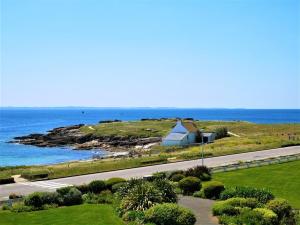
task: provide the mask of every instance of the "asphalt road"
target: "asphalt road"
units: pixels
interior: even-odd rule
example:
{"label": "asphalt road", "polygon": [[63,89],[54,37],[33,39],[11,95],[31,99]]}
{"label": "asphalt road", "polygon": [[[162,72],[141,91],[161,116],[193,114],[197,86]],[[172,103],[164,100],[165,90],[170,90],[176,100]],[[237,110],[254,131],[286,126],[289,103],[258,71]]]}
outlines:
{"label": "asphalt road", "polygon": [[[197,159],[199,160],[194,160],[172,163],[136,168],[107,172],[85,175],[49,180],[44,181],[16,183],[12,184],[0,185],[0,200],[4,200],[7,199],[10,193],[13,193],[25,195],[37,191],[53,191],[58,188],[71,185],[77,185],[89,182],[93,180],[104,180],[113,177],[121,177],[125,178],[140,177],[147,175],[150,175],[155,172],[185,169],[199,165],[201,165],[201,159]],[[209,167],[213,167],[225,165],[234,163],[239,161],[256,160],[265,159],[274,157],[291,155],[300,154],[300,146],[294,146],[290,147],[267,150],[252,152],[230,155],[208,158],[204,159],[204,164]]]}

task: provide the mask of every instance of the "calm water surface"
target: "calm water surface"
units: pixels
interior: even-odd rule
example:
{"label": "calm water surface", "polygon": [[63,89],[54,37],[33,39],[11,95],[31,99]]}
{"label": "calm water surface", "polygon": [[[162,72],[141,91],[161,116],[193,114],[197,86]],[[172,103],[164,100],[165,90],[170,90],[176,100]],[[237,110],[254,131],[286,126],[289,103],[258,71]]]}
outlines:
{"label": "calm water surface", "polygon": [[41,148],[37,147],[5,143],[14,137],[34,133],[43,133],[53,128],[68,125],[72,125],[81,123],[88,124],[96,123],[101,120],[117,119],[124,120],[135,120],[143,118],[180,117],[184,118],[189,117],[202,120],[240,120],[258,123],[300,123],[300,110],[256,110],[234,109],[141,109],[110,109],[88,108],[0,108],[0,166],[19,165],[30,165],[56,163],[74,160],[84,159],[88,159],[92,157],[92,151],[76,151],[66,148]]}

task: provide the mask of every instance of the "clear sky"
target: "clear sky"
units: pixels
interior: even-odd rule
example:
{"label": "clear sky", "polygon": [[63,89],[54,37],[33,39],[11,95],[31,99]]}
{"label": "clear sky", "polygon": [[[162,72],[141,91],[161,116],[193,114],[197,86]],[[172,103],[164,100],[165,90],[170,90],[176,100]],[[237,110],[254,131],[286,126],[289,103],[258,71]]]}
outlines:
{"label": "clear sky", "polygon": [[1,106],[87,106],[110,107],[172,107],[231,108],[300,108],[300,0],[294,0],[155,0],[15,0],[1,0]]}

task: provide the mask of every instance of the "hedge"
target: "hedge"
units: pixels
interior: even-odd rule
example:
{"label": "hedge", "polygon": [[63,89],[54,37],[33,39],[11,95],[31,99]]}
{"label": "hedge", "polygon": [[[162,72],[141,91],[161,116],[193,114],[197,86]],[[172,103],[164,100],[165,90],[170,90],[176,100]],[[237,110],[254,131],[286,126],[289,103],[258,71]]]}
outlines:
{"label": "hedge", "polygon": [[204,183],[201,190],[197,192],[195,192],[193,196],[196,197],[206,198],[211,199],[219,199],[221,192],[225,190],[224,185],[222,182],[216,181],[210,181],[205,183]]}
{"label": "hedge", "polygon": [[179,181],[179,183],[178,183],[180,188],[183,192],[183,194],[192,194],[196,191],[200,190],[201,188],[201,180],[199,178],[195,177],[186,177]]}
{"label": "hedge", "polygon": [[3,177],[1,178],[0,179],[0,184],[5,184],[14,183],[15,182],[13,177]]}
{"label": "hedge", "polygon": [[41,170],[37,171],[26,171],[21,173],[21,177],[22,177],[29,180],[35,180],[48,178],[50,172],[47,170]]}

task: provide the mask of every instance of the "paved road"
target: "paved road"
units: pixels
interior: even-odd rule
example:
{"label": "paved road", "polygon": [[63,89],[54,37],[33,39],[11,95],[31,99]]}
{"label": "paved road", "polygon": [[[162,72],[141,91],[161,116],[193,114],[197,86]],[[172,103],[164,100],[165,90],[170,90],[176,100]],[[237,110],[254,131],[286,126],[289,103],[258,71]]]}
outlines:
{"label": "paved road", "polygon": [[[158,165],[136,168],[107,172],[85,175],[63,178],[55,179],[47,181],[27,182],[3,185],[0,185],[0,200],[5,200],[10,193],[24,194],[23,195],[31,193],[37,191],[50,191],[64,186],[81,184],[90,182],[90,181],[98,179],[107,179],[113,177],[122,177],[124,178],[141,177],[145,175],[149,175],[156,172],[173,170],[186,169],[197,165],[201,165],[201,159],[197,159],[199,160],[194,160]],[[300,146],[291,146],[293,147],[280,148],[276,149],[259,151],[223,156],[208,158],[204,159],[204,164],[209,167],[214,167],[234,163],[238,161],[254,160],[265,159],[274,157],[291,155],[300,154]]]}

